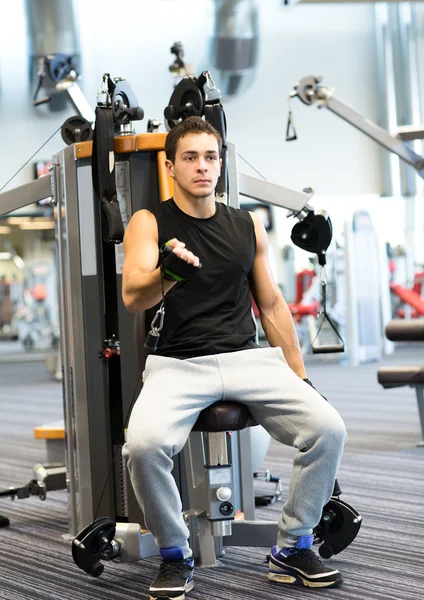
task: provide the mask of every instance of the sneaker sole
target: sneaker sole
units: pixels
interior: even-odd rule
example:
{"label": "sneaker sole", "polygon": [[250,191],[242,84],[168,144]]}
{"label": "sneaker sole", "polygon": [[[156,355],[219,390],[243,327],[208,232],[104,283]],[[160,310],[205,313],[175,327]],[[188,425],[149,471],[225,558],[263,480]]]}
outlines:
{"label": "sneaker sole", "polygon": [[312,581],[305,579],[299,575],[295,576],[279,574],[275,573],[268,573],[268,579],[275,582],[289,584],[293,584],[302,585],[306,587],[316,588],[333,587],[339,586],[343,581],[341,577],[334,581],[318,582],[320,581]]}
{"label": "sneaker sole", "polygon": [[194,582],[192,581],[186,585],[184,593],[178,596],[161,595],[157,596],[149,596],[150,600],[185,600],[185,595],[190,592],[193,588],[194,586]]}

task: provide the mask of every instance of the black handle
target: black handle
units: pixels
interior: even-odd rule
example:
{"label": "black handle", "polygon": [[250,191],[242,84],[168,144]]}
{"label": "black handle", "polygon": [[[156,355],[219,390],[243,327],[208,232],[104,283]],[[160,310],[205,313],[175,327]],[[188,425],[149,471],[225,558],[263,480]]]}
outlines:
{"label": "black handle", "polygon": [[344,345],[342,344],[337,344],[339,345],[316,346],[312,346],[312,353],[315,354],[320,354],[339,353],[344,352]]}

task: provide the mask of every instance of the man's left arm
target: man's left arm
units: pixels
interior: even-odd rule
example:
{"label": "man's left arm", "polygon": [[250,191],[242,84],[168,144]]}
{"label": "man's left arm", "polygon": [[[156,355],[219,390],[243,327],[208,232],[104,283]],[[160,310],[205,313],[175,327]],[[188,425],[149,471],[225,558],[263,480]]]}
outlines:
{"label": "man's left arm", "polygon": [[299,342],[293,319],[289,309],[276,283],[269,264],[268,255],[268,241],[266,232],[262,222],[258,216],[250,212],[255,226],[256,244],[256,252],[250,275],[251,290],[259,311],[262,326],[269,344],[273,347],[280,346],[287,362],[291,369],[302,379],[306,379],[307,377]]}

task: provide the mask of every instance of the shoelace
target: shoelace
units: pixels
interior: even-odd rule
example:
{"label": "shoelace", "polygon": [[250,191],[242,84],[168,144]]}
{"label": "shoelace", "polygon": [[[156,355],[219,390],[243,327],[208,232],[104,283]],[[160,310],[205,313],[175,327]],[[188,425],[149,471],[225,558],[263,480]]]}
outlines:
{"label": "shoelace", "polygon": [[160,564],[159,573],[159,577],[168,577],[172,578],[172,576],[178,574],[185,565],[188,569],[192,569],[192,565],[188,563],[185,559],[180,560],[168,561],[164,561]]}
{"label": "shoelace", "polygon": [[165,561],[161,563],[159,571],[159,576],[166,578],[170,578],[179,573],[184,566],[190,566],[182,560],[177,560],[175,561]]}
{"label": "shoelace", "polygon": [[[318,557],[312,550],[308,549],[301,549],[288,555],[293,556],[294,554],[303,558],[308,562],[312,564],[317,564],[321,565],[322,564],[319,558]],[[268,554],[265,559],[265,563],[269,563],[271,558],[271,554]]]}
{"label": "shoelace", "polygon": [[297,556],[299,556],[304,559],[308,562],[312,564],[317,564],[321,565],[322,564],[320,560],[316,554],[310,549],[302,549],[297,552]]}

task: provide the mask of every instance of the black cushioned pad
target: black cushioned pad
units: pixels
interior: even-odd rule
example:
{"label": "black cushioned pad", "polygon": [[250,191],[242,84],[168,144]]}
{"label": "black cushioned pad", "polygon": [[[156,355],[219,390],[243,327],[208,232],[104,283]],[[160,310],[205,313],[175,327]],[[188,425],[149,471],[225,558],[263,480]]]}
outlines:
{"label": "black cushioned pad", "polygon": [[378,370],[378,382],[386,388],[394,387],[398,387],[406,385],[424,385],[424,366],[399,366],[395,367],[385,367]]}
{"label": "black cushioned pad", "polygon": [[202,410],[192,431],[213,432],[237,431],[249,427],[254,426],[259,424],[253,419],[245,405],[235,402],[218,401],[206,409]]}
{"label": "black cushioned pad", "polygon": [[396,319],[387,324],[385,331],[387,338],[392,341],[424,341],[424,319],[412,319],[410,320]]}

